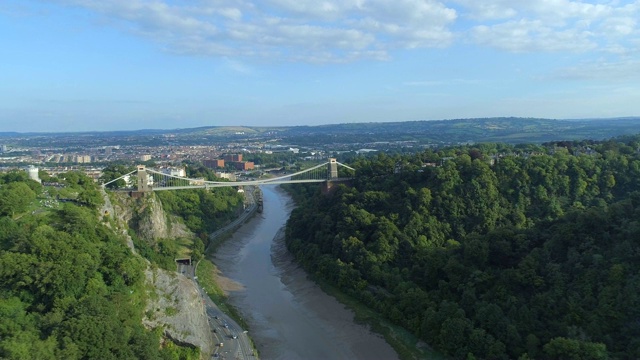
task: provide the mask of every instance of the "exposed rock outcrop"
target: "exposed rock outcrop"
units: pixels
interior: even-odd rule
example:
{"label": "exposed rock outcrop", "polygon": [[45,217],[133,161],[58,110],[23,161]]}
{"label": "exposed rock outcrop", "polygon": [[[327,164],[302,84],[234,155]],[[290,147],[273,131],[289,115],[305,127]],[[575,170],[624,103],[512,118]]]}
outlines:
{"label": "exposed rock outcrop", "polygon": [[112,208],[118,221],[128,224],[131,228],[135,230],[138,237],[150,243],[154,243],[158,239],[189,237],[194,236],[178,218],[170,214],[166,214],[159,199],[153,193],[149,193],[139,198],[132,198],[124,193],[114,193],[118,203],[112,204]]}
{"label": "exposed rock outcrop", "polygon": [[189,237],[194,235],[186,228],[186,226],[175,217],[165,213],[162,204],[158,198],[154,196],[147,196],[139,200],[141,206],[138,211],[137,222],[137,230],[138,236],[147,241],[154,241],[158,239],[169,238]]}
{"label": "exposed rock outcrop", "polygon": [[145,272],[146,280],[154,287],[150,291],[143,322],[149,328],[163,327],[166,336],[178,342],[191,344],[200,348],[203,355],[206,356],[212,353],[214,348],[213,340],[210,329],[202,296],[192,281],[181,274],[168,272],[161,269],[152,269],[148,268]]}
{"label": "exposed rock outcrop", "polygon": [[[176,343],[193,345],[200,348],[201,352],[205,358],[213,352],[214,343],[203,300],[195,283],[180,273],[154,268],[149,264],[145,272],[145,278],[149,288],[143,324],[149,328],[155,328],[162,327],[164,335]],[[123,193],[111,193],[113,201],[107,199],[103,212],[107,211],[114,221],[116,227],[115,231],[122,233],[131,249],[135,253],[133,242],[126,229],[131,227],[142,240],[152,244],[159,239],[169,239],[194,236],[179,220],[165,213],[158,198],[151,193],[139,199],[134,199]]]}

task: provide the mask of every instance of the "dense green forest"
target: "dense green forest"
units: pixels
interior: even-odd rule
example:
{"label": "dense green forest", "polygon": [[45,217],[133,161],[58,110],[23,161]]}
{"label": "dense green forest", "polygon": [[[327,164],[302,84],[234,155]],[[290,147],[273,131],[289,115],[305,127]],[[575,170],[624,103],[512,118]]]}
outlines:
{"label": "dense green forest", "polygon": [[321,195],[316,187],[296,186],[296,207],[287,225],[287,246],[309,273],[328,281],[407,329],[444,354],[459,359],[573,359],[640,358],[640,136],[601,142],[571,142],[518,146],[491,144],[451,148],[410,155],[359,157],[352,163],[357,175],[350,186],[341,186],[330,195]]}
{"label": "dense green forest", "polygon": [[[197,261],[202,258],[208,241],[208,234],[218,229],[235,217],[243,208],[244,196],[234,187],[219,187],[206,190],[202,189],[167,191],[156,192],[166,212],[176,215],[183,219],[187,227],[197,235],[192,248],[192,258]],[[203,166],[186,166],[187,177],[194,178],[203,178],[210,181],[224,181],[224,179],[217,178],[214,171]]]}
{"label": "dense green forest", "polygon": [[[196,236],[189,246],[192,260],[196,261],[201,259],[208,242],[208,235],[231,220],[241,211],[244,197],[233,187],[221,187],[210,189],[192,189],[154,192],[162,204],[165,212],[177,216],[182,219],[189,230],[193,232]],[[174,269],[175,265],[174,261],[180,249],[175,239],[160,239],[156,244],[150,244],[139,239],[134,232],[130,233],[139,252],[146,258],[162,268],[170,270]],[[201,178],[211,181],[226,181],[223,179],[217,178],[214,171],[199,164],[189,164],[185,167],[188,178]],[[118,164],[112,164],[103,169],[101,180],[104,184],[132,171],[135,167]],[[130,225],[136,229],[136,223],[144,213],[135,214]],[[115,188],[124,186],[124,181],[120,180],[109,185]]]}
{"label": "dense green forest", "polygon": [[45,187],[27,177],[25,171],[15,171],[0,175],[0,359],[194,359],[199,357],[199,349],[177,346],[164,338],[161,346],[161,331],[151,331],[144,328],[141,321],[146,300],[143,269],[147,266],[141,258],[132,254],[125,244],[124,239],[116,235],[103,220],[97,208],[102,202],[102,198],[93,180],[79,172],[70,172],[48,180],[60,182],[61,188]]}

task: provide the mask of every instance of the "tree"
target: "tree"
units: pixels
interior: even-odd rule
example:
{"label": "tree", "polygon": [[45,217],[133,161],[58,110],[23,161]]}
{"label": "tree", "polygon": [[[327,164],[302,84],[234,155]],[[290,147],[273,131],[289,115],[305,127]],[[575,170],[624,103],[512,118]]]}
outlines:
{"label": "tree", "polygon": [[[133,167],[122,165],[116,164],[112,164],[103,169],[102,174],[100,178],[101,183],[106,183],[118,178],[133,171],[134,169]],[[115,189],[122,188],[126,186],[125,180],[121,179],[107,185],[108,188]]]}
{"label": "tree", "polygon": [[605,344],[600,343],[595,343],[561,337],[556,337],[544,346],[544,353],[552,359],[567,360],[603,360],[608,359],[608,355]]}
{"label": "tree", "polygon": [[30,203],[35,200],[36,196],[35,192],[24,182],[14,182],[0,186],[0,215],[9,215],[13,216],[17,213],[24,212]]}

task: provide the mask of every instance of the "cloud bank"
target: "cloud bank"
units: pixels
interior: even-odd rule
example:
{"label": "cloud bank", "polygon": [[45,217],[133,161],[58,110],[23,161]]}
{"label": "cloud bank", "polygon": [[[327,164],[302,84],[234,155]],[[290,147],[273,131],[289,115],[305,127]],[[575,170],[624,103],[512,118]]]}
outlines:
{"label": "cloud bank", "polygon": [[197,0],[189,1],[167,0],[42,0],[86,10],[111,25],[152,40],[166,51],[187,55],[257,58],[269,60],[320,63],[348,62],[363,59],[386,60],[395,50],[448,47],[458,43],[473,44],[511,52],[598,52],[622,55],[636,53],[640,42],[638,23],[640,16],[640,0],[630,1],[512,0],[266,0]]}

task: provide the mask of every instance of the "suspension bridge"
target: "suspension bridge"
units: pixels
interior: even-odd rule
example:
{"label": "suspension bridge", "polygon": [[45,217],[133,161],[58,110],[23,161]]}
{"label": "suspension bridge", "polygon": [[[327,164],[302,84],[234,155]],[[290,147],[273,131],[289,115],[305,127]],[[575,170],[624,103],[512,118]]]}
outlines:
{"label": "suspension bridge", "polygon": [[142,192],[202,188],[206,189],[218,187],[233,187],[255,185],[280,184],[303,183],[326,183],[325,189],[328,190],[331,186],[331,182],[341,182],[352,178],[350,177],[339,177],[338,174],[339,167],[345,168],[355,172],[355,169],[336,161],[336,159],[331,158],[326,162],[307,169],[277,177],[253,180],[239,181],[210,181],[203,179],[195,179],[167,174],[163,172],[140,165],[133,171],[103,184],[104,189],[110,184],[120,180],[125,181],[125,187],[116,189],[122,191],[133,191]]}

